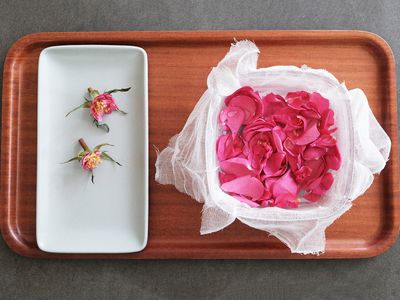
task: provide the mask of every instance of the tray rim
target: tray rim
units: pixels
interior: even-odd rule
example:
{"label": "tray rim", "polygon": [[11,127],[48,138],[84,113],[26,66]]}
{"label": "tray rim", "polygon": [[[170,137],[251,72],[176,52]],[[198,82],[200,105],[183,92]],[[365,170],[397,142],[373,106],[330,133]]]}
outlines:
{"label": "tray rim", "polygon": [[[379,239],[380,243],[375,243],[366,249],[358,251],[351,256],[342,256],[341,251],[330,255],[328,251],[322,257],[316,256],[302,256],[290,254],[276,257],[272,255],[251,255],[234,254],[226,258],[243,259],[261,258],[265,259],[284,258],[293,259],[304,258],[308,259],[319,258],[364,258],[377,256],[387,251],[395,242],[399,233],[400,217],[400,205],[396,199],[399,194],[398,181],[398,150],[397,115],[397,100],[395,62],[392,50],[386,41],[379,36],[371,32],[352,30],[232,30],[210,31],[133,31],[69,32],[47,32],[31,33],[20,38],[11,46],[6,55],[3,72],[2,114],[3,120],[8,119],[7,123],[2,124],[1,162],[0,221],[1,225],[0,229],[4,240],[11,250],[23,256],[39,258],[98,258],[119,259],[124,258],[131,259],[174,258],[205,259],[221,258],[220,255],[215,255],[212,250],[199,255],[185,255],[181,253],[171,256],[158,249],[149,252],[147,256],[139,257],[122,254],[56,254],[44,252],[31,254],[29,247],[21,241],[12,227],[11,221],[7,215],[10,208],[10,204],[13,199],[11,190],[12,184],[16,179],[11,176],[13,164],[13,159],[16,155],[11,152],[13,139],[12,135],[13,131],[12,119],[7,117],[13,114],[12,102],[13,96],[12,90],[6,90],[7,86],[14,84],[12,75],[12,69],[19,50],[32,44],[40,42],[46,42],[59,43],[66,39],[72,39],[76,41],[75,45],[82,44],[103,44],[105,39],[107,44],[116,44],[120,45],[119,40],[133,37],[147,43],[155,39],[159,41],[184,40],[188,42],[199,42],[212,38],[231,38],[237,35],[245,35],[250,39],[266,37],[271,40],[284,38],[293,41],[307,39],[311,41],[324,40],[332,40],[345,37],[353,41],[365,41],[379,51],[386,59],[387,64],[388,98],[392,108],[388,111],[391,119],[389,134],[392,140],[392,152],[397,154],[390,157],[392,165],[390,176],[390,187],[393,224],[383,239]],[[95,41],[99,38],[103,39],[101,43]]]}

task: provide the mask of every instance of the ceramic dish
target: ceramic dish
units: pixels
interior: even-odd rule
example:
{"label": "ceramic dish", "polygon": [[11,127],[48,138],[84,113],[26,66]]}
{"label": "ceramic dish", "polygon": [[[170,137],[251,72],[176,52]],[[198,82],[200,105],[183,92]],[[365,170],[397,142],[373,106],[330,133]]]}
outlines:
{"label": "ceramic dish", "polygon": [[[124,253],[141,251],[147,243],[148,190],[147,59],[146,52],[141,48],[129,46],[87,45],[71,46],[50,47],[43,50],[39,56],[38,77],[37,182],[37,206],[36,225],[37,243],[40,249],[47,252],[68,253]],[[105,120],[112,130],[108,133],[94,126],[88,109],[81,109],[66,117],[67,112],[82,103],[89,86],[102,91],[114,88],[133,87],[130,92],[113,94],[119,107],[129,114],[123,115],[116,113],[106,116]],[[78,141],[83,136],[90,147],[106,142],[116,146],[107,149],[111,155],[124,166],[120,167],[107,162],[95,170],[95,184],[90,181],[90,172],[83,170],[78,162],[61,164],[81,151]]]}

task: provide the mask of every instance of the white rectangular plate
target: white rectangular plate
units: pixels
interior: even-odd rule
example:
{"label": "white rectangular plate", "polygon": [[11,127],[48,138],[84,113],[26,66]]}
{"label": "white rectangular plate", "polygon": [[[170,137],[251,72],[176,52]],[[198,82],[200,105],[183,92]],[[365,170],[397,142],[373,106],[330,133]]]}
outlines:
{"label": "white rectangular plate", "polygon": [[[37,197],[36,233],[38,246],[42,251],[62,253],[124,253],[141,251],[147,243],[148,211],[148,131],[147,54],[142,48],[128,46],[92,45],[51,46],[43,50],[39,59],[38,82]],[[111,128],[109,133],[94,126],[88,109],[80,109],[65,118],[67,112],[84,102],[88,87],[93,87],[101,92],[115,88],[132,87],[129,92],[113,94],[118,106],[129,114],[123,115],[117,112],[105,116],[104,121]],[[112,157],[121,163],[122,168],[106,160],[94,171],[94,183],[92,185],[90,172],[83,170],[77,161],[66,164],[61,164],[74,156],[82,149],[77,141],[82,137],[92,149],[96,144],[109,143],[115,147],[104,147]]]}

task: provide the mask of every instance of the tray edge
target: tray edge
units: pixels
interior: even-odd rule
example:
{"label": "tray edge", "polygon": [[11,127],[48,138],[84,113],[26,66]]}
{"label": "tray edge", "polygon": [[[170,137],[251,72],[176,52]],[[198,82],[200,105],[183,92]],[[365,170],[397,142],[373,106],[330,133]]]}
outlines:
{"label": "tray edge", "polygon": [[[383,245],[374,244],[368,248],[371,251],[357,251],[356,258],[365,258],[374,257],[384,253],[396,242],[399,233],[400,217],[399,211],[400,205],[394,200],[399,194],[397,169],[398,171],[398,149],[396,83],[395,63],[393,53],[387,42],[381,37],[371,32],[351,30],[334,30],[328,32],[334,35],[348,33],[351,38],[359,40],[365,39],[374,47],[386,57],[388,64],[388,85],[389,99],[395,99],[389,102],[391,106],[390,113],[390,134],[392,141],[391,159],[392,163],[390,175],[391,179],[392,204],[393,208],[393,225],[385,236]],[[28,45],[33,42],[56,41],[60,39],[60,35],[74,36],[84,40],[89,33],[95,38],[110,32],[43,32],[29,34],[22,37],[13,44],[8,51],[5,59],[3,75],[2,118],[12,113],[12,103],[11,92],[7,95],[5,87],[13,81],[11,77],[6,76],[6,72],[12,72],[13,62],[17,55],[20,48]],[[26,257],[39,258],[57,258],[57,255],[46,253],[29,254],[29,250],[26,245],[18,239],[14,231],[6,221],[6,212],[10,205],[8,200],[10,187],[8,183],[12,180],[9,173],[4,174],[4,166],[2,162],[1,173],[1,193],[0,212],[1,232],[4,239],[9,248],[18,254]],[[135,34],[146,36],[152,35],[163,36],[165,40],[174,35],[181,37],[197,35],[199,36],[212,32],[222,38],[237,34],[255,36],[261,34],[261,37],[267,35],[279,36],[283,33],[299,36],[299,32],[311,36],[316,33],[327,34],[327,30],[270,30],[227,30],[225,31],[136,31]],[[6,155],[6,150],[12,147],[10,136],[6,136],[7,143],[4,143],[5,130],[3,124],[2,129],[1,161],[12,161],[13,153]],[[69,256],[62,253],[59,258],[66,258],[85,259],[90,258],[91,254]],[[100,254],[93,258],[121,259],[125,255],[117,256],[110,254]],[[335,255],[331,256],[327,254],[319,258],[352,258],[345,256]],[[289,259],[311,259],[319,257],[305,257],[289,256]],[[125,257],[131,259],[156,258],[151,255],[147,257]],[[123,32],[115,31],[126,36],[132,35],[132,31]],[[9,99],[8,107],[4,108],[5,99]],[[10,170],[10,165],[6,164],[7,170]],[[8,131],[12,133],[12,125]],[[15,245],[23,246],[16,248]],[[205,259],[210,257],[201,257]]]}

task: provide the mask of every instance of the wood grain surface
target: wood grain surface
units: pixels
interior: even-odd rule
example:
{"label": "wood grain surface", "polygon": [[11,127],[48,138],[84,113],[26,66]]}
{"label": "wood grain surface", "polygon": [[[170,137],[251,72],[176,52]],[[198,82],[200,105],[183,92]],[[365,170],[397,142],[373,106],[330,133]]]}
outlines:
{"label": "wood grain surface", "polygon": [[[17,41],[8,52],[4,66],[2,105],[1,176],[0,222],[2,235],[10,248],[21,255],[38,258],[174,259],[182,258],[201,259],[332,258],[356,258],[376,256],[388,249],[398,237],[400,216],[399,209],[397,117],[395,67],[393,55],[390,48],[383,39],[371,33],[353,31],[182,31],[178,32],[123,32],[39,33],[26,36]],[[248,227],[238,221],[220,232],[204,236],[199,235],[202,206],[188,196],[179,192],[172,186],[159,185],[154,180],[156,155],[153,145],[161,149],[166,146],[170,137],[180,131],[191,111],[206,88],[206,79],[211,69],[223,58],[234,38],[254,40],[260,49],[259,67],[278,65],[307,65],[313,68],[324,68],[331,72],[350,89],[358,87],[364,90],[375,115],[392,140],[392,149],[390,159],[386,167],[366,193],[355,201],[352,209],[336,221],[327,231],[327,245],[325,254],[318,256],[293,255],[284,244],[264,232]],[[149,108],[150,180],[149,241],[147,247],[141,253],[121,254],[53,254],[43,252],[37,247],[35,233],[36,203],[36,178],[37,72],[39,53],[46,47],[67,44],[101,44],[134,45],[144,48],[148,52],[149,70]]]}

